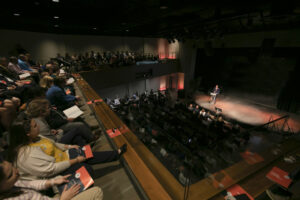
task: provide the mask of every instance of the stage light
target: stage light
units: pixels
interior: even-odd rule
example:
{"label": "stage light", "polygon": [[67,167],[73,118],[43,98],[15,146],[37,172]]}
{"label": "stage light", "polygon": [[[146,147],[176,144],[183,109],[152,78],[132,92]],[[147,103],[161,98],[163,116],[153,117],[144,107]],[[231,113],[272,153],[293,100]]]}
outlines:
{"label": "stage light", "polygon": [[15,13],[12,15],[16,16],[20,16],[20,14],[19,13]]}

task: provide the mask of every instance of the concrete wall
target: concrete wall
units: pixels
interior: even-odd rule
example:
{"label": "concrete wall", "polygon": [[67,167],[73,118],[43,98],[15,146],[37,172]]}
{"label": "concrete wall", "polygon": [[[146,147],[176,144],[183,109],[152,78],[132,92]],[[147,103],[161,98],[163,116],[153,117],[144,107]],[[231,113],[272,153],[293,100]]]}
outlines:
{"label": "concrete wall", "polygon": [[30,53],[34,59],[43,63],[49,60],[50,57],[55,57],[58,52],[63,55],[66,53],[81,53],[88,52],[92,50],[96,52],[107,51],[131,51],[148,53],[161,55],[163,57],[170,57],[170,55],[177,57],[179,54],[179,44],[177,43],[169,44],[166,39],[152,38],[122,37],[99,36],[77,35],[66,35],[52,34],[7,30],[0,30],[0,56],[7,56],[17,54],[14,50],[18,44],[19,45]]}

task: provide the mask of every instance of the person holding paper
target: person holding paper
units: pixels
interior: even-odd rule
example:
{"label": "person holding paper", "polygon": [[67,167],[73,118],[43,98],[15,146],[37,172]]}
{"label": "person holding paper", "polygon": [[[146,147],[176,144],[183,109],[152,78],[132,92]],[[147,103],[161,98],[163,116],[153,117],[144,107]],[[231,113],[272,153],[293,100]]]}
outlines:
{"label": "person holding paper", "polygon": [[68,95],[65,93],[64,88],[66,84],[65,79],[63,78],[55,78],[54,80],[54,84],[51,88],[50,87],[46,93],[46,98],[50,101],[51,105],[53,105],[57,107],[61,111],[66,109],[76,104],[76,100],[80,99],[79,98],[78,96]]}
{"label": "person holding paper", "polygon": [[36,180],[32,181],[19,180],[20,176],[18,171],[10,162],[4,161],[1,158],[0,165],[0,199],[15,200],[27,199],[42,200],[80,200],[82,199],[87,200],[99,200],[103,199],[103,193],[100,187],[94,187],[79,194],[80,185],[74,185],[68,189],[65,188],[60,197],[60,198],[56,197],[52,198],[42,194],[37,191],[39,191],[48,189],[54,186],[62,184],[68,182],[67,178],[71,175],[68,175],[51,179]]}
{"label": "person holding paper", "polygon": [[75,144],[81,146],[83,146],[88,143],[92,142],[95,138],[92,132],[90,130],[89,132],[79,127],[70,128],[64,131],[62,129],[54,130],[56,129],[51,129],[46,120],[46,119],[50,114],[50,105],[48,100],[46,99],[33,99],[28,105],[26,110],[26,114],[35,120],[35,122],[39,125],[40,129],[40,134],[57,142],[59,142],[65,144]]}

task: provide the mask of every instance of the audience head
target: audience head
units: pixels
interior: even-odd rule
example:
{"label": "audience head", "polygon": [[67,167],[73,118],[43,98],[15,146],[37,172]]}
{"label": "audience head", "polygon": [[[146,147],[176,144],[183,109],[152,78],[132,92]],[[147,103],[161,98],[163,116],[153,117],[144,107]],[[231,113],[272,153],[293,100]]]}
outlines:
{"label": "audience head", "polygon": [[13,122],[10,128],[9,133],[9,137],[10,144],[8,152],[10,161],[15,162],[19,151],[22,147],[26,146],[31,143],[31,141],[37,137],[38,137],[39,133],[39,127],[34,120],[26,117],[24,118],[18,119]]}
{"label": "audience head", "polygon": [[17,57],[13,56],[12,55],[9,59],[9,63],[10,62],[14,64],[18,64],[18,60]]}
{"label": "audience head", "polygon": [[65,84],[66,86],[66,82],[65,78],[59,77],[58,77],[54,79],[54,85],[55,85],[61,88],[64,88]]}
{"label": "audience head", "polygon": [[25,61],[26,61],[26,56],[24,54],[20,54],[19,57],[20,60]]}
{"label": "audience head", "polygon": [[54,83],[54,79],[50,76],[48,75],[47,75],[43,76],[43,77],[40,81],[40,85],[42,88],[46,88],[46,89],[50,88],[53,84]]}
{"label": "audience head", "polygon": [[4,66],[5,68],[8,64],[7,59],[4,57],[0,57],[0,65]]}
{"label": "audience head", "polygon": [[26,112],[30,118],[45,117],[49,115],[50,113],[50,104],[48,100],[46,99],[34,99],[29,103],[27,107]]}

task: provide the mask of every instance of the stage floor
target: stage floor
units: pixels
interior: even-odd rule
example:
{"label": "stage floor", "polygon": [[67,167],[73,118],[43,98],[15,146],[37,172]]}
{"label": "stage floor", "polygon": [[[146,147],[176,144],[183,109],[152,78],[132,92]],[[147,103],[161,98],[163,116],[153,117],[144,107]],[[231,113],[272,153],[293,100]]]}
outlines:
{"label": "stage floor", "polygon": [[[209,103],[210,96],[202,93],[197,93],[194,98],[196,103],[205,108],[212,111],[215,111],[215,107],[222,109],[222,114],[227,117],[231,118],[243,123],[251,125],[260,125],[269,122],[271,117],[274,119],[276,119],[285,115],[289,115],[290,117],[288,120],[288,125],[294,133],[300,132],[300,115],[292,113],[281,111],[271,106],[259,103],[252,100],[248,100],[244,95],[242,99],[236,96],[230,95],[219,95],[215,105]],[[281,120],[276,123],[277,127],[281,128],[285,120]],[[288,126],[284,126],[286,131]]]}

